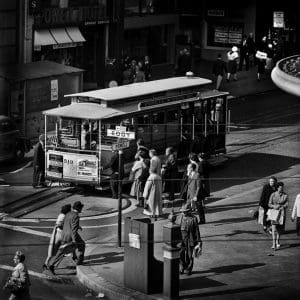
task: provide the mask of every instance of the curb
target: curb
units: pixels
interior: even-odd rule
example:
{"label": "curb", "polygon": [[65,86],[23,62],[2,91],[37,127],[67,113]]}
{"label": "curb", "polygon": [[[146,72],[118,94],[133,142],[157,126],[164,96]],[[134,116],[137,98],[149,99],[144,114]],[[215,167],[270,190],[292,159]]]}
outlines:
{"label": "curb", "polygon": [[[128,300],[132,299],[141,300],[149,300],[162,299],[164,298],[155,297],[121,286],[120,286],[105,279],[95,272],[90,266],[81,265],[76,267],[78,280],[86,287],[91,290],[97,293],[103,293],[105,298],[115,300],[113,299]],[[94,238],[94,239],[87,241],[87,245],[90,243],[92,246],[87,246],[86,252],[85,251],[85,256],[91,255],[93,251],[98,245],[93,245],[93,241],[98,241],[98,238]],[[102,240],[102,242],[109,241],[113,238],[111,237]]]}

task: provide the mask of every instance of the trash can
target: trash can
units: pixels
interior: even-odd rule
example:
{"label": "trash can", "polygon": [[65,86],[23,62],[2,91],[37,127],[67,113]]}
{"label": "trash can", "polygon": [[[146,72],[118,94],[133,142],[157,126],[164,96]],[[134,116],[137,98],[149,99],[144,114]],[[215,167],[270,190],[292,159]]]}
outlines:
{"label": "trash can", "polygon": [[146,294],[159,293],[163,291],[163,262],[159,261],[154,258],[154,225],[149,218],[136,219],[126,218],[125,223],[124,268],[124,282],[126,287],[139,291]]}

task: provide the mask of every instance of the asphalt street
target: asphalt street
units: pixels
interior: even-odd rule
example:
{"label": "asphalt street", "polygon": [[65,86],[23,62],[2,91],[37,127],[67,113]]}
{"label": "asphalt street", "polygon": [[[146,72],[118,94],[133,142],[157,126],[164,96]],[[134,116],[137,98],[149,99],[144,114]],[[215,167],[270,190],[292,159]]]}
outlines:
{"label": "asphalt street", "polygon": [[[247,191],[252,182],[292,168],[300,162],[299,147],[300,102],[297,98],[277,90],[269,93],[230,100],[231,118],[231,133],[227,138],[227,145],[229,162],[223,166],[212,171],[211,178],[212,193],[216,193],[234,186],[240,186],[240,192]],[[55,280],[48,278],[42,272],[42,267],[47,251],[48,243],[54,221],[33,220],[29,222],[20,219],[19,221],[12,221],[0,222],[0,284],[6,279],[13,265],[12,260],[15,250],[22,249],[26,254],[26,263],[31,273],[32,286],[31,291],[33,299],[82,299],[95,298],[89,292],[78,283],[75,274],[75,267],[69,258],[65,260],[58,272],[60,276]],[[81,221],[83,239],[87,240],[99,236],[103,237],[103,244],[117,233],[117,216],[112,214],[105,217]],[[26,186],[31,184],[32,170],[28,159],[21,165],[7,165],[0,168],[0,183],[5,183],[0,188],[0,193],[9,185]],[[126,215],[134,216],[141,211],[133,210]],[[0,299],[6,299],[7,295],[0,289]]]}

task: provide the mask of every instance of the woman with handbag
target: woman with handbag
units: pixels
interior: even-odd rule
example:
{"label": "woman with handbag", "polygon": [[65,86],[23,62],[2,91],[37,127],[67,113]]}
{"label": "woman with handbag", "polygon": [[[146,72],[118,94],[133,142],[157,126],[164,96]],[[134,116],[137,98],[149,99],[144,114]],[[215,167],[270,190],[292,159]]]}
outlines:
{"label": "woman with handbag", "polygon": [[279,182],[277,185],[277,191],[271,194],[269,201],[269,209],[268,214],[271,221],[272,229],[272,241],[273,239],[272,249],[279,249],[280,247],[279,238],[280,240],[280,234],[284,231],[286,215],[286,210],[288,206],[288,199],[287,195],[283,192],[283,186],[284,186],[283,182]]}
{"label": "woman with handbag", "polygon": [[[48,264],[51,258],[56,255],[57,251],[61,244],[62,236],[63,225],[65,217],[66,214],[71,211],[71,204],[67,204],[61,207],[61,211],[57,218],[56,223],[51,236],[49,245],[48,249],[48,253],[47,257],[43,266],[43,270],[47,270],[48,268]],[[73,259],[75,259],[74,255],[73,254]]]}
{"label": "woman with handbag", "polygon": [[31,300],[29,289],[30,283],[28,271],[26,265],[24,264],[25,256],[22,252],[18,250],[16,252],[13,260],[16,265],[14,268],[11,276],[7,282],[4,287],[5,290],[9,290],[11,293],[9,300]]}

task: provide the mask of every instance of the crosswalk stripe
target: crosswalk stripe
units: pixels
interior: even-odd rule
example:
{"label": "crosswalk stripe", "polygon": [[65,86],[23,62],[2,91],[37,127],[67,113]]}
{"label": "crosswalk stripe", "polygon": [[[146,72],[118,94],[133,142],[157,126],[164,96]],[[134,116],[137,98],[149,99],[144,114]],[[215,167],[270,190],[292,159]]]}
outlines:
{"label": "crosswalk stripe", "polygon": [[[29,275],[34,276],[40,278],[47,279],[51,279],[51,277],[46,275],[42,273],[37,272],[30,270],[28,270]],[[6,265],[4,265],[0,264],[0,269],[11,271],[15,270],[14,269],[14,267]]]}
{"label": "crosswalk stripe", "polygon": [[7,224],[0,223],[0,227],[16,231],[23,232],[29,234],[37,235],[40,236],[50,238],[51,236],[51,234],[49,233],[39,231],[30,229],[28,228],[24,228],[20,226],[18,226]]}

